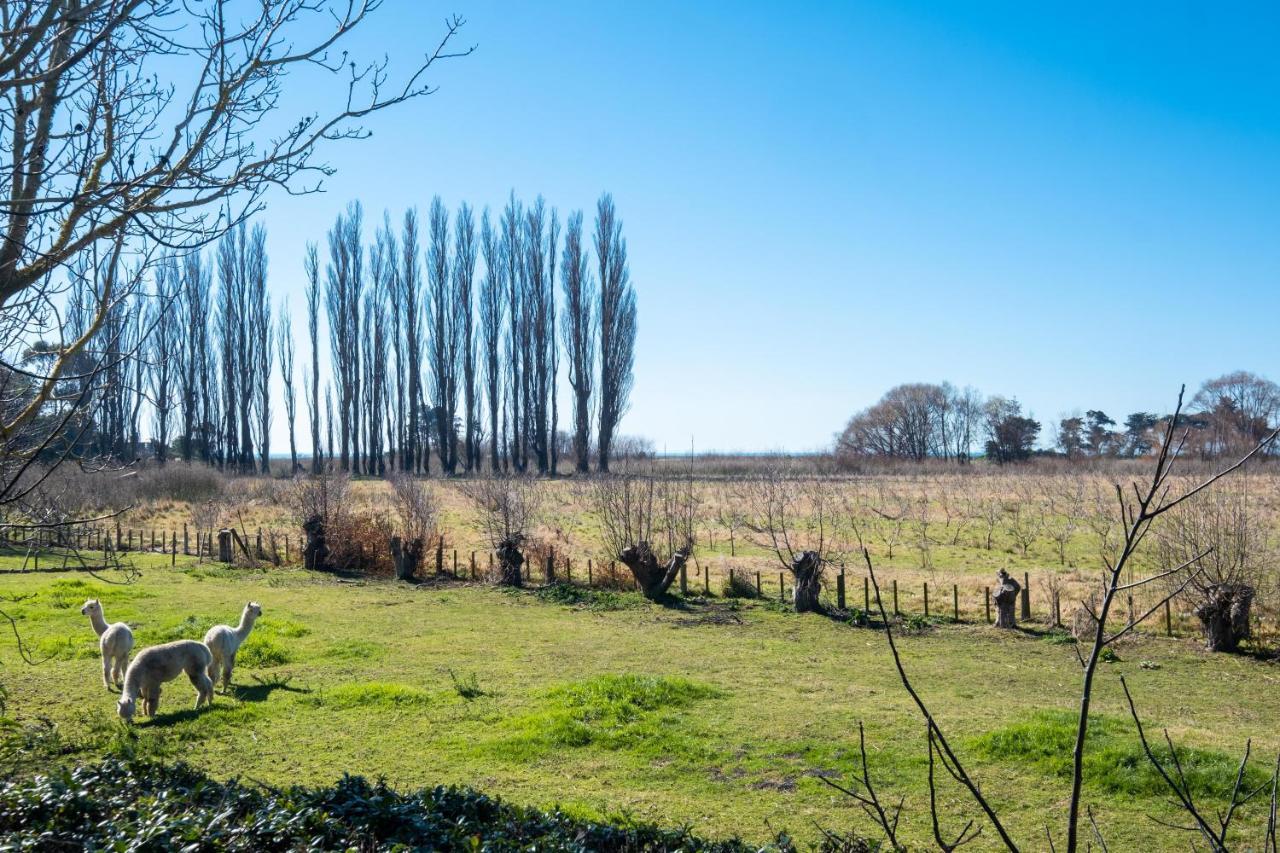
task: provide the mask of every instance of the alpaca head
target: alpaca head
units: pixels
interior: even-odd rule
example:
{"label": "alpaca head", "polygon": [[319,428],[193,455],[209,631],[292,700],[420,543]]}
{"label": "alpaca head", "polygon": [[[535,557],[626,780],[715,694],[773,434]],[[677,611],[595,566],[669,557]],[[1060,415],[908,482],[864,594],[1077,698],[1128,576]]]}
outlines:
{"label": "alpaca head", "polygon": [[80,611],[84,615],[102,615],[102,608],[98,599],[90,599],[85,602]]}
{"label": "alpaca head", "polygon": [[256,619],[262,615],[262,607],[256,602],[250,602],[245,605],[244,614],[247,618]]}
{"label": "alpaca head", "polygon": [[120,717],[126,722],[132,722],[136,709],[136,699],[132,697],[126,697],[120,699],[117,704],[117,710]]}

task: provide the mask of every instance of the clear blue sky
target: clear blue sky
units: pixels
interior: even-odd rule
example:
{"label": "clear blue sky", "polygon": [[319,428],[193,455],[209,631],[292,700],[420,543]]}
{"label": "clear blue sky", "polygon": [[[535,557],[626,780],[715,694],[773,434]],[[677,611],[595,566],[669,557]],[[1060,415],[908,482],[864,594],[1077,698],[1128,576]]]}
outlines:
{"label": "clear blue sky", "polygon": [[[322,195],[299,200],[273,196],[268,213],[273,290],[289,295],[302,334],[302,246],[323,234],[347,200],[361,198],[371,221],[441,195],[448,204],[500,205],[512,188],[527,199],[541,193],[562,211],[592,207],[601,189],[613,192],[624,222],[640,313],[635,390],[623,432],[650,436],[661,449],[812,449],[827,445],[849,415],[901,381],[947,381],[1017,397],[1046,424],[1072,409],[1101,408],[1113,415],[1170,408],[1179,385],[1242,367],[1280,380],[1280,106],[1280,17],[1274,4],[800,3],[434,3],[388,0],[351,48],[358,54],[387,51],[402,69],[437,39],[448,11],[468,18],[461,38],[476,54],[436,69],[437,94],[375,118],[369,141],[331,150],[327,159],[341,170]],[[276,450],[284,449],[282,414],[276,414]]]}

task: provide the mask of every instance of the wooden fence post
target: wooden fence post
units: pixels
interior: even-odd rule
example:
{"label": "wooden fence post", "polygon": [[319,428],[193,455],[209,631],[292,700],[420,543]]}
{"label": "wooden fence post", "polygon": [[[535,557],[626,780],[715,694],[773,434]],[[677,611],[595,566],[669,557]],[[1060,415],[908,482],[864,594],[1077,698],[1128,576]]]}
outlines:
{"label": "wooden fence post", "polygon": [[185,521],[183,524],[183,552],[184,556],[189,555],[189,541],[188,526]]}
{"label": "wooden fence post", "polygon": [[923,593],[924,615],[927,619],[929,616],[928,584],[926,580],[923,585]]}
{"label": "wooden fence post", "polygon": [[710,596],[709,575],[709,565],[703,567],[704,585],[704,594]]}
{"label": "wooden fence post", "polygon": [[687,570],[687,564],[682,561],[680,568],[680,588],[682,596],[688,596]]}
{"label": "wooden fence post", "polygon": [[231,563],[233,559],[232,548],[232,530],[223,528],[218,534],[218,562]]}
{"label": "wooden fence post", "polygon": [[958,585],[953,584],[953,600],[954,620],[952,621],[958,622],[960,621],[958,600]]}
{"label": "wooden fence post", "polygon": [[761,574],[758,570],[755,574],[756,576],[756,591],[758,597],[763,595],[762,590],[762,581]]}
{"label": "wooden fence post", "polygon": [[779,580],[779,588],[780,590],[779,595],[780,601],[785,601],[785,587],[784,576],[782,572],[779,572],[778,578]]}
{"label": "wooden fence post", "polygon": [[548,552],[545,565],[545,584],[550,585],[555,584],[554,555],[554,548],[550,548]]}
{"label": "wooden fence post", "polygon": [[458,578],[458,553],[456,547],[453,551],[453,565],[452,574],[455,580]]}
{"label": "wooden fence post", "polygon": [[990,602],[990,587],[984,587],[985,595],[985,616],[987,623],[991,623]]}
{"label": "wooden fence post", "polygon": [[845,610],[845,573],[843,568],[837,576],[837,607],[841,610]]}
{"label": "wooden fence post", "polygon": [[869,592],[870,586],[869,578],[864,575],[864,607],[863,612],[865,617],[869,618],[870,614]]}
{"label": "wooden fence post", "polygon": [[436,574],[439,575],[443,574],[443,536],[441,536],[437,543],[436,566]]}
{"label": "wooden fence post", "polygon": [[1030,590],[1029,576],[1029,572],[1024,572],[1024,584],[1022,589],[1021,604],[1021,617],[1023,621],[1030,621],[1031,617],[1029,588]]}
{"label": "wooden fence post", "polygon": [[588,587],[591,587],[593,584],[593,561],[589,557],[587,566],[588,570]]}
{"label": "wooden fence post", "polygon": [[892,582],[894,613],[895,616],[901,615],[900,614],[898,595],[898,586],[897,581],[895,578]]}
{"label": "wooden fence post", "polygon": [[470,580],[476,580],[476,556],[474,550],[470,552]]}
{"label": "wooden fence post", "polygon": [[1171,615],[1171,607],[1169,599],[1167,597],[1164,602],[1166,629],[1167,636],[1172,637],[1173,633]]}

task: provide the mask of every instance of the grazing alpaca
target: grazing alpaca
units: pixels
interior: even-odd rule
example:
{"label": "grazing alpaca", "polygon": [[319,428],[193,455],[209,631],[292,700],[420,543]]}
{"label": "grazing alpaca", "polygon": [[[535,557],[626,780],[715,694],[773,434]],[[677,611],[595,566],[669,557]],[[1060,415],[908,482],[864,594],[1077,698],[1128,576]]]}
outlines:
{"label": "grazing alpaca", "polygon": [[143,649],[129,666],[125,676],[121,697],[118,703],[118,714],[127,722],[131,722],[136,710],[136,701],[141,698],[144,715],[154,716],[158,709],[162,683],[175,679],[184,671],[197,691],[196,708],[212,703],[214,687],[207,674],[212,658],[210,651],[203,643],[191,640],[181,640]]}
{"label": "grazing alpaca", "polygon": [[104,686],[110,691],[113,680],[117,687],[123,683],[130,653],[134,643],[132,631],[124,622],[109,624],[105,620],[101,603],[96,599],[88,599],[82,607],[80,613],[89,616],[92,627],[100,638],[100,649],[102,658]]}
{"label": "grazing alpaca", "polygon": [[210,629],[204,637],[204,642],[212,654],[213,659],[209,669],[209,677],[215,684],[221,674],[224,692],[228,690],[237,652],[248,636],[257,618],[261,617],[262,609],[257,602],[249,602],[244,609],[238,626],[234,629],[226,625],[217,625]]}

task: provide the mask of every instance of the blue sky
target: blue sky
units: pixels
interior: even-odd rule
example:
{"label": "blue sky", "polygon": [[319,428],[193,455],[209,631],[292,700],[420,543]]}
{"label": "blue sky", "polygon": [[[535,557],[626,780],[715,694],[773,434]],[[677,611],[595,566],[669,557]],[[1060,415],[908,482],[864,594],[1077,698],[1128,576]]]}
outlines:
{"label": "blue sky", "polygon": [[[448,205],[500,206],[510,189],[529,199],[540,193],[565,214],[611,190],[623,219],[640,312],[635,391],[622,431],[651,437],[660,449],[807,450],[825,446],[849,415],[900,381],[947,381],[1016,397],[1045,424],[1070,411],[1101,407],[1118,420],[1132,410],[1167,410],[1180,386],[1241,367],[1278,379],[1280,287],[1280,51],[1274,50],[1280,6],[1246,5],[957,3],[512,3],[387,1],[349,48],[359,57],[386,51],[401,70],[437,39],[449,11],[468,19],[460,39],[477,51],[432,73],[438,93],[374,118],[371,140],[330,150],[326,159],[340,170],[319,197],[271,199],[266,215],[274,292],[289,295],[301,334],[303,246],[323,234],[348,200],[360,198],[371,223],[440,194]],[[309,89],[284,104],[294,112],[308,108]],[[282,415],[276,415],[276,441],[284,446]]]}

